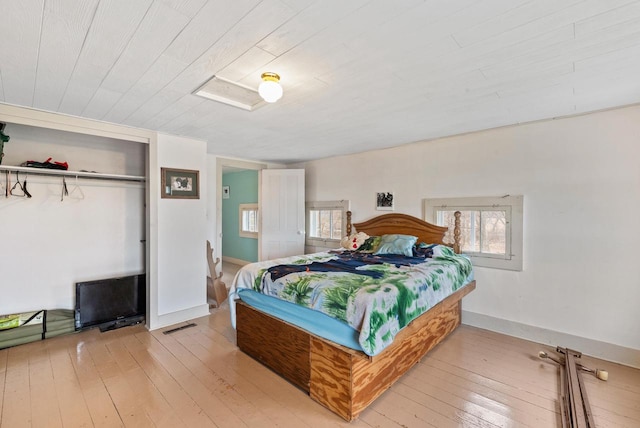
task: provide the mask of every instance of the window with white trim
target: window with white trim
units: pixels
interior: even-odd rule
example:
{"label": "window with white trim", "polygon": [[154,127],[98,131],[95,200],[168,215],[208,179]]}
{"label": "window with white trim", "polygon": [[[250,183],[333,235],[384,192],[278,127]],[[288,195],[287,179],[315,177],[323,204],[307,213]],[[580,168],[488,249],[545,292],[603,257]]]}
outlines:
{"label": "window with white trim", "polygon": [[239,237],[251,238],[258,239],[258,204],[239,204]]}
{"label": "window with white trim", "polygon": [[349,201],[315,201],[306,203],[306,240],[305,245],[310,246],[333,247],[338,247],[343,236],[346,235],[346,213],[349,208]]}
{"label": "window with white trim", "polygon": [[522,270],[523,226],[523,196],[507,196],[501,197],[481,197],[459,198],[425,199],[424,206],[426,221],[439,225],[449,227],[449,232],[445,237],[449,242],[453,242],[454,212],[461,211],[461,252],[470,256],[474,265],[478,266],[520,271]]}

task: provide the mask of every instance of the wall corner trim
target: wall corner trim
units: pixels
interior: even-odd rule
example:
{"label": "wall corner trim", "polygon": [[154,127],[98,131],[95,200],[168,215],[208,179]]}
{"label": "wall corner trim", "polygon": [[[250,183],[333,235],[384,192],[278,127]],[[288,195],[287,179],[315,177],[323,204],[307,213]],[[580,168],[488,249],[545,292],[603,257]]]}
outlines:
{"label": "wall corner trim", "polygon": [[253,262],[227,256],[222,256],[222,259],[223,263],[226,262],[233,264],[239,265],[240,266],[244,266],[249,264]]}
{"label": "wall corner trim", "polygon": [[149,320],[146,327],[151,331],[155,330],[175,324],[210,315],[209,309],[209,305],[205,303],[205,304],[182,310],[160,315],[153,320]]}
{"label": "wall corner trim", "polygon": [[492,331],[551,346],[562,346],[577,350],[586,355],[640,369],[640,350],[635,349],[587,338],[573,335],[504,319],[497,318],[486,315],[462,310],[462,323],[468,325]]}

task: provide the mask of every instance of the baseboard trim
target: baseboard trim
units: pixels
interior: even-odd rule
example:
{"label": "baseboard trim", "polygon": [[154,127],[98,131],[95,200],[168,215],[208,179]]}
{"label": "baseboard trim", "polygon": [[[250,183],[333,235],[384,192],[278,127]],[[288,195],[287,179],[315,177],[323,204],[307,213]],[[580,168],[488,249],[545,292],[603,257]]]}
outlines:
{"label": "baseboard trim", "polygon": [[249,264],[254,262],[252,262],[235,258],[226,256],[223,256],[222,259],[223,262],[226,262],[242,266],[248,265]]}
{"label": "baseboard trim", "polygon": [[640,368],[640,350],[630,348],[551,330],[477,313],[462,310],[462,323],[472,326],[489,330],[551,346],[562,346],[577,350],[586,355],[617,363],[636,368]]}
{"label": "baseboard trim", "polygon": [[154,330],[175,324],[191,320],[197,318],[210,315],[208,303],[190,308],[178,311],[160,315],[155,319],[153,323],[148,323],[146,327],[150,330]]}

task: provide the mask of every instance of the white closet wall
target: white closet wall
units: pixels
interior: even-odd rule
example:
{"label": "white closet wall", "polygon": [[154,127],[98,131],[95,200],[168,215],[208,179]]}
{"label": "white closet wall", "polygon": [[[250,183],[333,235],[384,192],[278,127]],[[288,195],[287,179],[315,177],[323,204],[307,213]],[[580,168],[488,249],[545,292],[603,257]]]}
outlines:
{"label": "white closet wall", "polygon": [[[75,300],[75,282],[144,272],[144,244],[139,241],[145,238],[144,183],[81,179],[76,180],[81,190],[74,190],[76,178],[67,178],[68,190],[73,193],[61,201],[61,178],[30,175],[27,180],[32,199],[4,196],[5,174],[0,172],[0,266],[0,314],[39,309],[73,308]],[[5,156],[1,165],[18,165],[27,160],[43,161],[50,157],[57,161],[68,161],[70,170],[87,170],[114,174],[145,175],[144,167],[146,144],[13,124],[9,123],[4,131],[12,138],[5,146]],[[15,183],[15,173],[11,173],[11,184]],[[21,182],[26,177],[20,174]]]}

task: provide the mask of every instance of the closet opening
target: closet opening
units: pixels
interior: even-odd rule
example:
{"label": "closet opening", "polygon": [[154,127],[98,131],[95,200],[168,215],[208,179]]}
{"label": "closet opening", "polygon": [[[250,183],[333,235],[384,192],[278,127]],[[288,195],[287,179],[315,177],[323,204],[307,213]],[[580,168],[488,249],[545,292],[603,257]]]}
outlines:
{"label": "closet opening", "polygon": [[[0,221],[4,224],[0,249],[0,270],[3,276],[3,297],[0,301],[0,314],[18,313],[39,309],[75,309],[75,283],[115,277],[144,274],[146,270],[146,188],[148,144],[111,137],[3,121],[6,125],[3,132],[11,138],[4,145],[4,155],[0,169]],[[45,163],[66,165],[67,169],[50,169],[33,167]],[[19,181],[23,192],[13,186]],[[59,128],[75,128],[57,124]]]}

